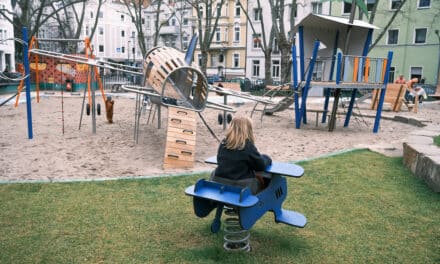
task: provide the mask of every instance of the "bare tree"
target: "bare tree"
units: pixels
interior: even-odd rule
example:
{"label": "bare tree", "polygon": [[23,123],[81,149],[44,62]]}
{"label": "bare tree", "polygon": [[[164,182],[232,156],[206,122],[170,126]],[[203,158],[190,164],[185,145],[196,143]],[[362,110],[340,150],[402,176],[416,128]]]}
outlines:
{"label": "bare tree", "polygon": [[[295,25],[294,20],[296,9],[296,0],[291,0],[290,4],[286,4],[284,0],[269,0],[274,35],[277,40],[279,49],[281,54],[281,72],[280,76],[281,80],[281,83],[286,83],[290,80],[291,72],[291,47],[294,42],[294,38],[293,29]],[[284,23],[285,19],[286,7],[289,8],[290,7],[288,28],[286,28]]]}
{"label": "bare tree", "polygon": [[[406,0],[402,0],[400,3],[400,4],[389,19],[385,26],[377,36],[373,43],[370,45],[369,50],[370,51],[376,46],[388,30],[394,21],[396,17],[400,12],[402,8],[405,4],[408,1]],[[369,22],[372,23],[374,22],[374,19],[377,11],[377,7],[376,10],[375,8],[373,13],[372,11],[371,17]],[[377,5],[379,1],[379,0],[374,4]]]}
{"label": "bare tree", "polygon": [[142,13],[144,5],[145,0],[132,0],[128,1],[124,1],[124,3],[126,7],[126,11],[132,20],[135,26],[137,35],[137,41],[143,58],[145,56],[147,52],[147,48],[144,30],[143,29],[144,19],[142,15]]}
{"label": "bare tree", "polygon": [[[221,10],[224,4],[225,0],[186,0],[186,2],[192,6],[196,10],[197,10],[196,14],[197,28],[199,40],[199,46],[201,54],[201,71],[206,75],[208,55],[211,44],[217,27],[220,14],[219,9]],[[215,5],[215,8],[212,7]]]}
{"label": "bare tree", "polygon": [[[54,1],[46,0],[35,1],[33,0],[17,0],[14,6],[14,10],[12,12],[5,9],[0,9],[0,15],[10,22],[14,28],[14,37],[22,39],[22,28],[27,26],[28,32],[28,37],[36,35],[42,25],[48,22],[49,19],[53,18],[56,14],[64,9],[77,3],[81,3],[87,0],[67,0],[62,4],[58,3],[54,9],[52,6]],[[16,55],[17,59],[22,57],[21,45],[16,45]],[[12,13],[12,19],[7,15]]]}
{"label": "bare tree", "polygon": [[[265,76],[266,84],[272,84],[271,71],[271,60],[273,48],[274,40],[273,42],[274,36],[274,26],[272,25],[270,29],[268,35],[265,28],[265,19],[262,13],[262,9],[260,0],[256,0],[257,5],[258,13],[260,17],[258,18],[261,24],[261,32],[257,32],[249,15],[246,9],[239,1],[240,6],[246,17],[252,31],[253,37],[253,41],[260,43],[260,48],[264,55],[265,61]],[[261,39],[257,36],[261,33]]]}

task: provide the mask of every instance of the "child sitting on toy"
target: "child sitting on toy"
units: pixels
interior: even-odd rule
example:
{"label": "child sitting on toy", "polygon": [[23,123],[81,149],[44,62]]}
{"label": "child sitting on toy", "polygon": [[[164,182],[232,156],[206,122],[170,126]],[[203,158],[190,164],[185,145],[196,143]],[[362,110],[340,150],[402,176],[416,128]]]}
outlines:
{"label": "child sitting on toy", "polygon": [[212,172],[210,180],[224,184],[242,187],[249,187],[252,193],[255,194],[264,187],[264,182],[256,177],[256,172],[263,172],[268,165],[271,165],[272,161],[270,157],[264,154],[260,154],[254,144],[254,138],[251,120],[246,117],[235,117],[231,122],[225,138],[221,143],[218,149],[217,158],[218,167]]}

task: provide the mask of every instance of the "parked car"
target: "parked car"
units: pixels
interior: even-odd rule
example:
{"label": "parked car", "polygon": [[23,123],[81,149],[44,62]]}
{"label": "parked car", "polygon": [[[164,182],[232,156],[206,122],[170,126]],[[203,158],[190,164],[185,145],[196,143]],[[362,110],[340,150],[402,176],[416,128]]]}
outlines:
{"label": "parked car", "polygon": [[211,76],[207,76],[208,85],[209,84],[213,84],[215,82],[222,82],[224,81],[224,77],[223,76],[215,75],[209,75]]}
{"label": "parked car", "polygon": [[250,91],[251,87],[251,82],[248,78],[242,77],[237,77],[235,78],[234,78],[226,80],[228,82],[239,83],[241,91]]}

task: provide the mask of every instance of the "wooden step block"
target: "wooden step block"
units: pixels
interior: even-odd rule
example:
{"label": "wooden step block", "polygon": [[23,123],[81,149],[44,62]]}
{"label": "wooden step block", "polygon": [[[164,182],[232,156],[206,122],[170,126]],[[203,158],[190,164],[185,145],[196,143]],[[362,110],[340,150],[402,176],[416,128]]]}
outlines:
{"label": "wooden step block", "polygon": [[188,168],[193,167],[195,158],[196,130],[197,125],[195,112],[189,110],[171,107],[168,107],[168,122],[166,142],[163,168]]}

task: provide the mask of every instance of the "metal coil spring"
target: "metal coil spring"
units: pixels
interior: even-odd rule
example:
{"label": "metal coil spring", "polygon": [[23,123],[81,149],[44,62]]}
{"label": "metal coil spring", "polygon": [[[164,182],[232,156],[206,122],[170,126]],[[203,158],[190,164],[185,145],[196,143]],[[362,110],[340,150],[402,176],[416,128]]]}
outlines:
{"label": "metal coil spring", "polygon": [[223,246],[225,250],[230,251],[244,251],[249,252],[251,249],[249,241],[250,235],[249,230],[245,230],[241,228],[239,221],[238,213],[237,213],[236,209],[232,208],[225,207],[225,214],[227,217],[224,223],[224,244]]}

